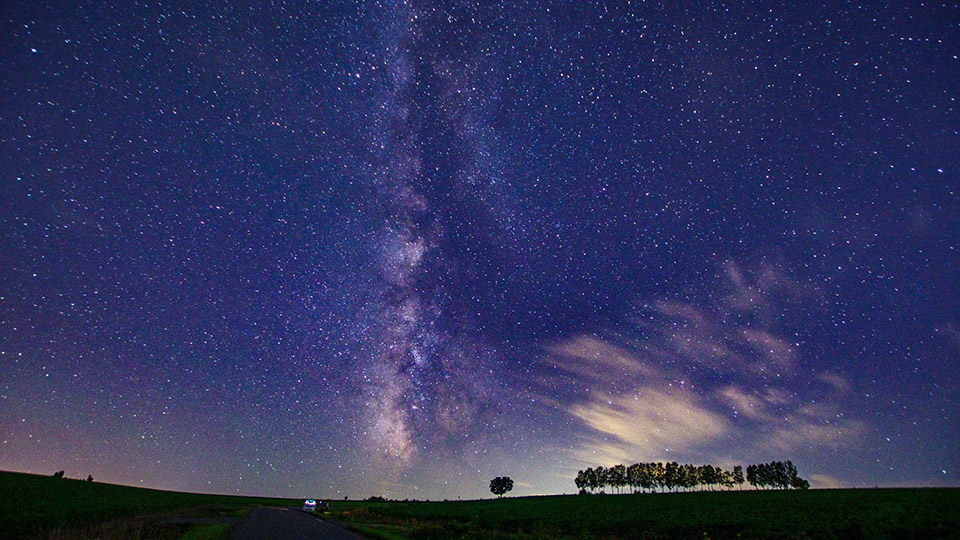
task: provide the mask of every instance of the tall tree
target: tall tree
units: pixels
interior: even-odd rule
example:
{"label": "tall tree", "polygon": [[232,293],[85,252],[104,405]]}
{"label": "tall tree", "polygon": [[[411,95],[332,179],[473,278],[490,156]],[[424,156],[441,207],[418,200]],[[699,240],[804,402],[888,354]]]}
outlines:
{"label": "tall tree", "polygon": [[575,484],[579,491],[583,491],[586,487],[585,474],[585,470],[579,470],[575,479]]}
{"label": "tall tree", "polygon": [[608,472],[611,487],[617,489],[619,493],[622,491],[622,487],[626,485],[627,475],[626,467],[621,463],[610,468]]}
{"label": "tall tree", "polygon": [[680,477],[680,465],[676,462],[670,462],[665,465],[665,470],[664,483],[668,489],[673,490],[679,485]]}
{"label": "tall tree", "polygon": [[700,481],[699,476],[699,468],[691,464],[684,464],[682,467],[682,475],[681,473],[683,487],[688,490],[696,488]]}
{"label": "tall tree", "polygon": [[660,488],[662,492],[667,486],[666,479],[666,468],[663,463],[657,462],[652,464],[652,472],[654,480],[654,485]]}
{"label": "tall tree", "polygon": [[595,474],[595,478],[596,486],[602,493],[609,482],[609,477],[608,470],[601,466],[594,468]]}
{"label": "tall tree", "polygon": [[642,465],[635,463],[627,467],[627,483],[631,488],[632,492],[635,493],[638,489],[642,487]]}
{"label": "tall tree", "polygon": [[731,489],[734,484],[734,476],[732,472],[720,469],[720,475],[721,485],[727,489]]}

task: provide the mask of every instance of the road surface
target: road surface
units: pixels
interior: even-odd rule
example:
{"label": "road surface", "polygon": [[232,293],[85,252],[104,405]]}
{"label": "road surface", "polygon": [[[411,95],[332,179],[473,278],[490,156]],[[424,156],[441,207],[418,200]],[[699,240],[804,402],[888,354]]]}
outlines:
{"label": "road surface", "polygon": [[261,507],[253,510],[246,520],[233,530],[229,540],[364,540],[360,536],[335,525],[324,522],[304,512],[298,508],[283,508]]}

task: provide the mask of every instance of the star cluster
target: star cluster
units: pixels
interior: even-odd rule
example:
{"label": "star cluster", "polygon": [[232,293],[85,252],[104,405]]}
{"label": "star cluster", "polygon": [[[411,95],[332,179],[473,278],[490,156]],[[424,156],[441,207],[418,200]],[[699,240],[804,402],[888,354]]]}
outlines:
{"label": "star cluster", "polygon": [[66,474],[162,488],[286,496],[477,497],[493,476],[510,475],[521,494],[571,492],[577,468],[625,462],[667,460],[732,464],[791,458],[816,486],[958,485],[960,320],[958,161],[958,6],[933,3],[794,6],[705,2],[681,7],[635,2],[435,2],[410,0],[352,3],[133,2],[121,5],[9,2],[0,7],[0,452],[0,469]]}

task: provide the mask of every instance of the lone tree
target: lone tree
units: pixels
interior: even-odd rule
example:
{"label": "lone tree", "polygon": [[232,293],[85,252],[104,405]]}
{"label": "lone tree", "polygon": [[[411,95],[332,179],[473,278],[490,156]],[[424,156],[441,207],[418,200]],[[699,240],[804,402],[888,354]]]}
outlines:
{"label": "lone tree", "polygon": [[490,481],[490,491],[500,498],[506,493],[512,490],[514,485],[513,480],[509,477],[497,477]]}

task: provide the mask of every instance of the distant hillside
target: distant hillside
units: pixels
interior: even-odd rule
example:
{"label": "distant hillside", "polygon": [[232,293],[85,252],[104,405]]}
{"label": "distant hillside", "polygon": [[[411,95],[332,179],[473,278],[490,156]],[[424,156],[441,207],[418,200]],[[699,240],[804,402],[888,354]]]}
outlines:
{"label": "distant hillside", "polygon": [[75,526],[79,524],[101,522],[130,515],[154,513],[178,509],[205,506],[217,506],[240,507],[260,504],[289,506],[300,504],[303,500],[214,495],[166,491],[13,472],[0,471],[0,538],[18,538],[32,535],[54,528]]}
{"label": "distant hillside", "polygon": [[[626,495],[541,496],[491,500],[405,503],[388,502],[332,501],[327,517],[357,523],[357,528],[377,537],[399,539],[450,539],[551,540],[556,538],[605,539],[769,539],[927,539],[960,538],[960,489],[858,489],[791,491],[736,491]],[[142,514],[151,514],[200,507],[236,509],[253,505],[300,505],[302,500],[181,493],[0,471],[0,539],[29,538],[52,529],[106,521]],[[383,523],[386,527],[372,527],[370,523]]]}

